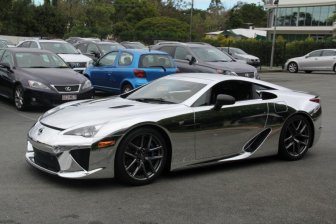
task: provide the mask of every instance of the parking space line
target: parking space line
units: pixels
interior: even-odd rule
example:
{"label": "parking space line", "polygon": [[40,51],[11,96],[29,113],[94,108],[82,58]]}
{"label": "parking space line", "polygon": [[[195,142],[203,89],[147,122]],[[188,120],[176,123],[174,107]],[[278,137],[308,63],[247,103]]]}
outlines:
{"label": "parking space line", "polygon": [[32,121],[36,121],[36,119],[23,114],[18,112],[16,112],[7,108],[2,106],[1,104],[0,107],[0,108],[15,114],[21,117],[28,119]]}

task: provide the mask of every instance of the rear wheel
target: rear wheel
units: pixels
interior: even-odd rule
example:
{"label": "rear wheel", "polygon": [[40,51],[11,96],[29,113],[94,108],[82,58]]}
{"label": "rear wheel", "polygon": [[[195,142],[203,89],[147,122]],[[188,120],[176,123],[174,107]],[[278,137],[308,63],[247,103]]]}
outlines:
{"label": "rear wheel", "polygon": [[26,101],[28,101],[24,93],[24,90],[22,86],[21,85],[17,85],[15,88],[14,93],[14,102],[17,109],[21,111],[26,109],[28,102]]}
{"label": "rear wheel", "polygon": [[125,137],[125,138],[120,144],[116,153],[115,166],[116,177],[126,184],[137,185],[141,185],[148,184],[155,180],[162,172],[166,164],[167,156],[167,147],[164,139],[156,130],[149,128],[140,128],[133,131]]}
{"label": "rear wheel", "polygon": [[124,84],[122,88],[122,93],[126,93],[132,90],[133,88],[131,85],[127,83],[128,84]]}
{"label": "rear wheel", "polygon": [[312,128],[307,118],[301,115],[295,115],[287,120],[282,129],[279,142],[279,155],[283,158],[287,160],[298,160],[302,158],[307,151],[311,143],[313,135]]}
{"label": "rear wheel", "polygon": [[288,66],[287,70],[291,73],[297,73],[298,71],[298,67],[297,63],[293,62],[290,62],[288,65]]}

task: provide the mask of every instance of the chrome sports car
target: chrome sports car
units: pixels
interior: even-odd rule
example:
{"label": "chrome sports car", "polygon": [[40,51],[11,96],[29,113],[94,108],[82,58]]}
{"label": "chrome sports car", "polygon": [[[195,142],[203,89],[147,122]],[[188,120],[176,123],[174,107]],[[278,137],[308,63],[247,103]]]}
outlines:
{"label": "chrome sports car", "polygon": [[147,85],[122,95],[104,99],[79,101],[63,104],[45,113],[29,131],[26,158],[31,165],[45,172],[67,178],[92,178],[115,177],[126,183],[137,185],[150,183],[160,175],[163,170],[175,170],[190,167],[275,154],[289,160],[301,159],[305,154],[319,139],[321,128],[321,112],[320,98],[316,95],[298,92],[266,82],[248,78],[210,74],[181,74],[161,78]]}

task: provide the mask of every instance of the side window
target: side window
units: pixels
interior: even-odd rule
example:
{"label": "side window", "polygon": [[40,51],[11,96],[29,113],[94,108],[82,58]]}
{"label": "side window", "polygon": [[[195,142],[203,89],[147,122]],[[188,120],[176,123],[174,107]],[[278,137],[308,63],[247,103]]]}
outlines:
{"label": "side window", "polygon": [[133,60],[133,55],[127,52],[123,52],[120,57],[119,60],[118,64],[122,66],[124,66],[131,65]]}
{"label": "side window", "polygon": [[1,60],[1,62],[6,63],[8,63],[12,66],[14,66],[14,63],[13,58],[10,52],[9,51],[5,51]]}
{"label": "side window", "polygon": [[248,100],[259,99],[260,97],[258,93],[257,94],[257,90],[263,90],[268,89],[270,88],[266,87],[248,82],[242,81],[225,81],[220,83],[219,83],[214,86],[200,97],[193,105],[193,107],[206,106],[210,105],[214,105],[219,94],[224,94],[229,95],[234,97],[236,101],[243,101]]}
{"label": "side window", "polygon": [[2,57],[2,56],[4,52],[4,49],[0,49],[0,62]]}
{"label": "side window", "polygon": [[38,46],[36,42],[32,41],[30,44],[30,48],[38,48]]}
{"label": "side window", "polygon": [[24,48],[29,48],[30,44],[30,41],[26,41],[22,43],[18,46]]}
{"label": "side window", "polygon": [[116,57],[118,53],[119,52],[111,52],[107,54],[102,58],[101,59],[100,61],[99,59],[99,64],[97,65],[102,66],[104,66],[113,65]]}
{"label": "side window", "polygon": [[163,51],[167,53],[172,57],[174,57],[174,51],[175,47],[169,46],[164,46],[162,47],[158,50]]}
{"label": "side window", "polygon": [[320,50],[316,50],[318,51],[314,51],[308,55],[310,56],[308,57],[317,57],[321,56],[322,51]]}
{"label": "side window", "polygon": [[335,56],[336,55],[336,51],[330,50],[324,50],[322,54],[322,56]]}
{"label": "side window", "polygon": [[186,60],[186,56],[191,54],[183,47],[176,47],[175,53],[174,57],[175,59]]}
{"label": "side window", "polygon": [[84,44],[80,44],[77,46],[77,50],[78,48],[81,52],[82,53],[86,53],[87,51],[87,45],[89,44],[86,43],[82,43]]}
{"label": "side window", "polygon": [[99,53],[99,51],[96,45],[94,44],[89,44],[86,52],[89,53],[94,53],[92,52],[96,53]]}

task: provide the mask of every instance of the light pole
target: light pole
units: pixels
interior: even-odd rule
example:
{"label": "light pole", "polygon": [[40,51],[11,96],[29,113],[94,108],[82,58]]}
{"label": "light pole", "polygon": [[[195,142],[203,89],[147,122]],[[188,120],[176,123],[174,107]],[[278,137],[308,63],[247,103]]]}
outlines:
{"label": "light pole", "polygon": [[273,19],[273,24],[274,28],[272,42],[271,58],[270,61],[270,68],[273,68],[274,55],[275,45],[276,28],[277,11],[278,11],[279,0],[274,0],[273,5],[277,5],[276,6]]}
{"label": "light pole", "polygon": [[192,19],[193,15],[193,12],[194,0],[192,0],[191,2],[191,6],[190,21],[190,35],[189,33],[190,37],[189,35],[190,43],[192,40],[192,25],[193,17]]}

